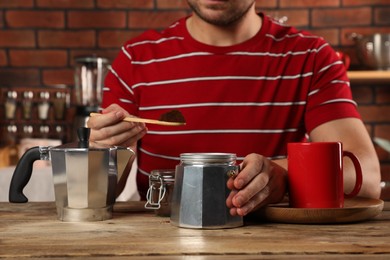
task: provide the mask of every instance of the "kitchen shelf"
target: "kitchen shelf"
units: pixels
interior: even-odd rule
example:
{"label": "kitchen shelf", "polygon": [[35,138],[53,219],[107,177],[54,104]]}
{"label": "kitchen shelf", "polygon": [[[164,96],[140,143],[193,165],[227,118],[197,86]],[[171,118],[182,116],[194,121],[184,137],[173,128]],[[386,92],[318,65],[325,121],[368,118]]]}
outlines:
{"label": "kitchen shelf", "polygon": [[[40,138],[59,139],[65,142],[69,142],[72,136],[73,122],[76,110],[70,101],[70,89],[63,88],[39,87],[19,87],[15,88],[0,88],[0,146],[5,145],[9,142],[19,143],[22,138]],[[41,108],[46,112],[40,115],[40,104],[44,104],[47,101],[47,106]],[[27,100],[24,94],[31,92],[31,97]],[[14,91],[16,95],[9,97],[8,94]],[[28,117],[25,116],[24,112],[27,112]],[[7,114],[7,108],[10,113],[11,114]],[[45,95],[40,94],[45,93]]]}
{"label": "kitchen shelf", "polygon": [[353,83],[358,83],[362,84],[362,83],[366,84],[373,83],[380,83],[384,84],[386,83],[390,83],[390,70],[388,71],[379,71],[374,70],[376,71],[348,71],[348,76],[352,84]]}

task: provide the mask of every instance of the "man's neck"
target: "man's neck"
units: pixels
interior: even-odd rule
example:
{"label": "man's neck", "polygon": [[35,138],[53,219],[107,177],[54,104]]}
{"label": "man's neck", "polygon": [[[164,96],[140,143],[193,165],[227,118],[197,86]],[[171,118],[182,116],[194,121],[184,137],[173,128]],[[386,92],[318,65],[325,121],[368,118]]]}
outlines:
{"label": "man's neck", "polygon": [[262,24],[262,18],[253,11],[249,11],[241,20],[234,24],[227,26],[219,26],[208,23],[203,20],[194,14],[189,18],[188,18],[186,23],[187,29],[192,37],[198,41],[208,45],[219,46],[230,46],[238,44],[243,42],[255,36],[261,28]]}

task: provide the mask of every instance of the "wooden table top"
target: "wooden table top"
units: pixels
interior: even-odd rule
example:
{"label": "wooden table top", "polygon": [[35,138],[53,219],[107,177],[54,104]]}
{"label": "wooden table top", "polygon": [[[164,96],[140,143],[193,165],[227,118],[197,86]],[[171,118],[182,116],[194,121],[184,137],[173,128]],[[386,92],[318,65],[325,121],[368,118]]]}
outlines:
{"label": "wooden table top", "polygon": [[230,229],[202,230],[179,228],[170,224],[169,218],[156,216],[153,212],[143,210],[143,202],[125,202],[116,204],[112,219],[98,222],[62,222],[56,219],[56,211],[54,202],[31,202],[24,204],[0,203],[0,258],[27,258],[31,259],[38,258],[61,259],[69,257],[77,257],[81,259],[99,258],[104,259],[127,259],[132,258],[153,259],[277,259],[285,257],[296,259],[316,259],[320,258],[343,259],[390,259],[390,202],[386,202],[384,210],[378,216],[362,222],[345,224],[292,224],[268,223],[263,220],[246,222],[243,227]]}

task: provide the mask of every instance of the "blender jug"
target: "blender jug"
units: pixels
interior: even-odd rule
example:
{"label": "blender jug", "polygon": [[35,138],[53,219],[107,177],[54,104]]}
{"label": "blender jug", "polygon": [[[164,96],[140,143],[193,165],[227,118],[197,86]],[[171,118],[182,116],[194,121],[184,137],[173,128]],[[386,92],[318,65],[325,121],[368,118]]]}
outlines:
{"label": "blender jug", "polygon": [[[106,75],[108,71],[109,60],[105,58],[101,57],[89,56],[91,57],[80,57],[75,59],[75,72],[74,76],[75,86],[75,93],[74,91],[75,99],[76,113],[74,123],[74,129],[73,133],[75,133],[79,127],[86,127],[86,123],[91,112],[96,112],[101,104],[104,81]],[[73,140],[77,139],[75,136]]]}
{"label": "blender jug", "polygon": [[81,57],[75,59],[76,64],[75,71],[75,89],[76,105],[84,107],[98,107],[101,102],[102,92],[104,80],[108,70],[108,59],[100,57]]}

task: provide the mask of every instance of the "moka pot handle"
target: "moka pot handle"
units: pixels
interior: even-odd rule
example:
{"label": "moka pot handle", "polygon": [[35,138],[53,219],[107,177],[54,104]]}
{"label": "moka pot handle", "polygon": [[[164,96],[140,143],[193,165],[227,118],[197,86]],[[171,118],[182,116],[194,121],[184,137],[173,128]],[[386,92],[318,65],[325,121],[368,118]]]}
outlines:
{"label": "moka pot handle", "polygon": [[40,160],[41,156],[40,147],[36,146],[29,149],[25,152],[17,164],[12,177],[10,185],[9,194],[9,202],[16,203],[24,203],[28,202],[28,198],[23,194],[23,190],[29,181],[31,177],[33,164],[36,160]]}

